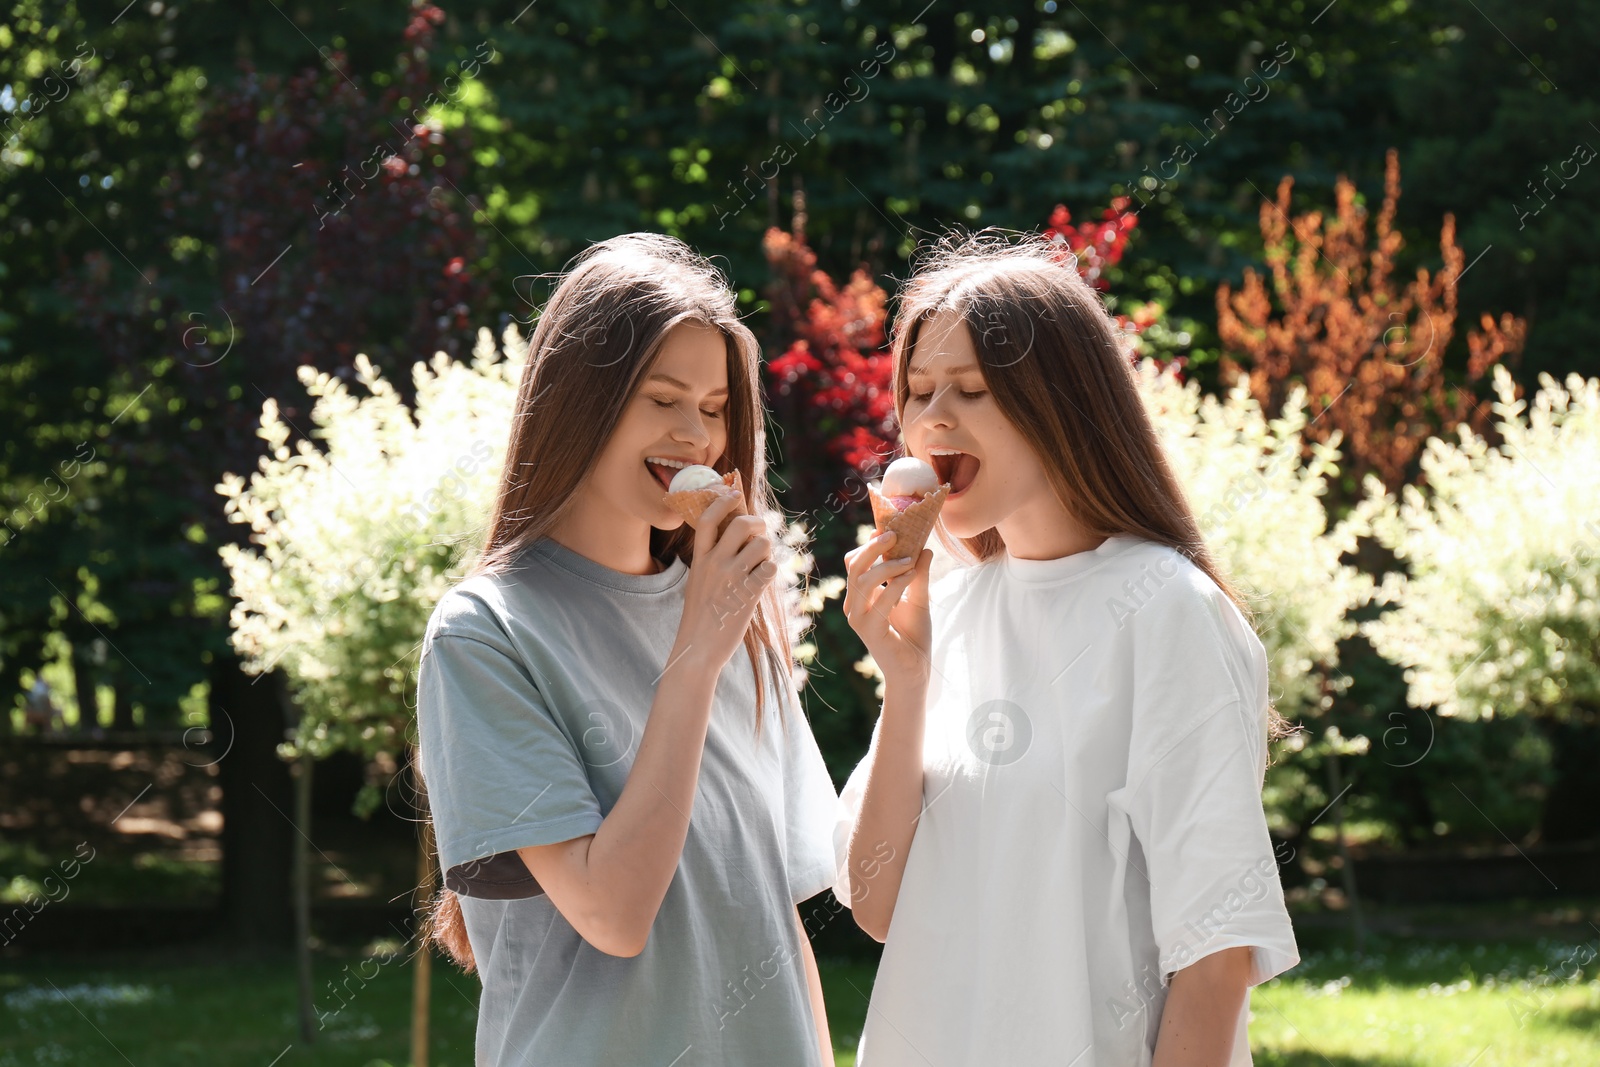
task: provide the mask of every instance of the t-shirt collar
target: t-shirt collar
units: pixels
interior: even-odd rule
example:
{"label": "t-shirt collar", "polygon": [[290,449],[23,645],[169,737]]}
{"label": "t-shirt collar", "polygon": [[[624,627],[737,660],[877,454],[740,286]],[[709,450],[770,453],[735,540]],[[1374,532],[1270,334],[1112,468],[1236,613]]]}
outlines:
{"label": "t-shirt collar", "polygon": [[1003,548],[1000,559],[1003,572],[1009,580],[1027,583],[1053,582],[1075,578],[1098,568],[1110,559],[1141,540],[1132,534],[1114,534],[1106,538],[1098,547],[1051,559],[1024,559],[1015,557]]}
{"label": "t-shirt collar", "polygon": [[658,593],[668,591],[682,580],[688,568],[681,557],[675,556],[670,564],[658,573],[638,575],[621,572],[608,567],[548,537],[542,537],[531,544],[527,551],[582,578],[611,589],[633,593]]}

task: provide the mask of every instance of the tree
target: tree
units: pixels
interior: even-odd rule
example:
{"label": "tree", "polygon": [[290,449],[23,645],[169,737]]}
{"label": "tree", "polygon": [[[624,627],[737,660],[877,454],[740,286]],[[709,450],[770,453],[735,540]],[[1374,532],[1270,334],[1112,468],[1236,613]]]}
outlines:
{"label": "tree", "polygon": [[1591,251],[1600,243],[1600,215],[1592,207],[1600,179],[1600,133],[1592,124],[1600,124],[1600,70],[1593,61],[1592,42],[1600,38],[1600,8],[1583,0],[1556,0],[1532,6],[1512,0],[1474,0],[1473,5],[1431,0],[1422,9],[1434,26],[1430,41],[1392,82],[1397,121],[1391,142],[1404,145],[1410,188],[1400,222],[1414,228],[1451,211],[1458,221],[1458,240],[1473,267],[1461,282],[1461,313],[1474,322],[1483,311],[1511,310],[1529,323],[1526,361],[1512,368],[1523,387],[1536,390],[1537,373],[1600,375],[1600,319],[1591,295],[1600,287],[1600,273]]}
{"label": "tree", "polygon": [[[231,472],[217,485],[228,520],[248,526],[254,547],[224,543],[219,552],[233,579],[232,641],[251,673],[282,669],[301,712],[293,738],[279,747],[281,757],[299,763],[301,796],[307,796],[311,761],[344,749],[397,765],[414,739],[416,668],[428,616],[475,551],[496,485],[526,342],[512,328],[504,337],[504,358],[483,329],[471,365],[451,360],[443,351],[413,370],[415,401],[410,406],[364,355],[356,356],[357,376],[369,395],[356,399],[336,376],[302,367],[299,378],[315,402],[308,416],[319,440],[298,439],[273,397],[264,402],[259,434],[269,448],[249,480]],[[412,1061],[421,1067],[427,1060],[427,996],[430,949],[418,944]],[[419,837],[419,909],[428,906],[436,874],[430,840]],[[369,814],[383,798],[377,783],[368,782],[357,801],[358,813]],[[415,782],[404,802],[417,801]],[[307,912],[303,881],[300,912]]]}
{"label": "tree", "polygon": [[452,186],[466,181],[467,131],[446,131],[438,112],[470,91],[470,77],[451,99],[441,95],[427,62],[442,11],[420,4],[401,14],[394,70],[357,83],[336,51],[326,67],[262,74],[246,61],[234,82],[211,87],[195,69],[147,62],[178,38],[163,21],[92,36],[74,57],[65,32],[27,43],[33,57],[59,54],[60,98],[17,129],[4,164],[17,169],[8,260],[24,278],[14,320],[0,320],[8,371],[0,478],[5,625],[0,637],[1,682],[40,662],[51,633],[66,632],[85,705],[100,684],[112,686],[121,724],[176,724],[178,701],[208,683],[208,658],[231,659],[221,624],[227,610],[215,545],[235,535],[217,513],[210,488],[225,470],[252,462],[256,444],[239,410],[292,387],[296,368],[307,363],[350,375],[349,358],[362,345],[384,366],[417,349],[459,352],[471,337],[465,310],[483,303],[488,286],[476,269],[482,244]]}
{"label": "tree", "polygon": [[[1224,283],[1217,291],[1218,332],[1225,346],[1248,361],[1248,369],[1226,355],[1221,366],[1227,376],[1246,374],[1252,394],[1269,412],[1278,411],[1291,384],[1304,383],[1319,410],[1306,435],[1323,442],[1336,432],[1344,439],[1346,489],[1375,472],[1391,489],[1411,479],[1413,461],[1431,433],[1447,433],[1462,422],[1481,427],[1484,418],[1472,396],[1459,388],[1447,393],[1445,357],[1455,330],[1458,281],[1465,261],[1454,240],[1454,219],[1446,215],[1439,242],[1445,268],[1435,275],[1420,267],[1412,281],[1403,284],[1395,277],[1396,259],[1405,241],[1393,224],[1400,191],[1398,153],[1388,153],[1384,197],[1369,247],[1366,210],[1357,203],[1354,185],[1342,177],[1337,186],[1335,214],[1329,219],[1315,209],[1291,219],[1289,214],[1293,177],[1282,178],[1275,202],[1263,203],[1259,215],[1271,286],[1253,269],[1247,269],[1240,290]],[[1526,332],[1522,321],[1505,314],[1498,323],[1485,314],[1479,330],[1468,333],[1466,379],[1474,381],[1505,354],[1519,352]]]}

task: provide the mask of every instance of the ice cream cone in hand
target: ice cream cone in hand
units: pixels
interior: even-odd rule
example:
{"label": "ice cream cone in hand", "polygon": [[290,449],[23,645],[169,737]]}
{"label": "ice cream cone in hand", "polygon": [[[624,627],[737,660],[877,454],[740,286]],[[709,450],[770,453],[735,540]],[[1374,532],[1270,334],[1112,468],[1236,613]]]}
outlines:
{"label": "ice cream cone in hand", "polygon": [[950,488],[949,483],[940,483],[936,473],[930,465],[914,457],[903,457],[890,464],[880,484],[870,483],[868,488],[877,533],[893,530],[897,536],[885,552],[889,558],[918,558],[933,529]]}
{"label": "ice cream cone in hand", "polygon": [[703,465],[690,465],[683,468],[673,477],[665,497],[666,503],[681,515],[691,527],[698,529],[701,515],[718,497],[731,493],[738,497],[735,506],[718,525],[718,537],[735,515],[747,514],[740,474],[737,468],[726,475],[720,475],[711,467]]}

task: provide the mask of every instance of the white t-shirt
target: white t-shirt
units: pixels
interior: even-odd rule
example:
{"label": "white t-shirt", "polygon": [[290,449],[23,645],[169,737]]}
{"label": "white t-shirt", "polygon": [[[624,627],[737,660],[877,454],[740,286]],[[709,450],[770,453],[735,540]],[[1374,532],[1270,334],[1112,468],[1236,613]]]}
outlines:
{"label": "white t-shirt", "polygon": [[[1047,561],[1008,556],[949,573],[930,592],[934,647],[925,731],[923,811],[910,848],[858,1051],[859,1067],[933,1067],[1004,1064],[1013,1067],[1143,1067],[1151,1062],[1171,973],[1221,948],[1252,945],[1252,986],[1300,962],[1261,802],[1266,757],[1267,663],[1262,644],[1218,586],[1179,552],[1136,536],[1117,535],[1091,550]],[[837,897],[848,905],[847,846],[865,786],[870,750],[846,783],[834,837]],[[1233,1065],[1248,1065],[1248,998],[1239,1018]]]}

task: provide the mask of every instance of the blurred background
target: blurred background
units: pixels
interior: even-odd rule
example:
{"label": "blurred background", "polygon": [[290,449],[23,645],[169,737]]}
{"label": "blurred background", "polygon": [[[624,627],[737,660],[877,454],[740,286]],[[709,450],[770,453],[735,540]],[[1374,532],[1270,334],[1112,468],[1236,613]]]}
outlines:
{"label": "blurred background", "polygon": [[[773,480],[787,513],[802,698],[837,784],[864,754],[877,708],[877,672],[836,610],[845,554],[871,519],[864,486],[897,453],[884,338],[917,245],[955,225],[1046,231],[1117,315],[1155,418],[1214,552],[1255,600],[1279,710],[1302,730],[1275,745],[1264,798],[1304,962],[1253,994],[1256,1063],[1408,1066],[1600,1063],[1600,213],[1595,212],[1600,8],[1575,0],[1326,0],[1195,3],[914,1],[423,4],[138,1],[100,6],[17,1],[0,19],[0,896],[0,1063],[469,1064],[478,981],[416,948],[415,914],[435,879],[411,763],[416,649],[431,606],[463,567],[497,473],[529,326],[557,271],[587,243],[636,229],[678,234],[725,270],[764,348]],[[826,893],[803,908],[823,971],[839,1064],[852,1064],[878,950]]]}

